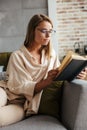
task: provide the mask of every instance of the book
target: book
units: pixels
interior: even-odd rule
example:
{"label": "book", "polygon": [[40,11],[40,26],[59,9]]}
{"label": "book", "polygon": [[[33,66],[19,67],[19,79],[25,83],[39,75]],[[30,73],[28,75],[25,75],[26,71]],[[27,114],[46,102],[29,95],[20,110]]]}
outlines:
{"label": "book", "polygon": [[60,80],[64,80],[71,81],[76,78],[76,77],[87,65],[87,57],[86,57],[79,55],[78,54],[71,51],[69,51],[66,55],[62,61],[60,67],[59,65],[58,72],[59,70],[57,77],[56,76],[55,81]]}

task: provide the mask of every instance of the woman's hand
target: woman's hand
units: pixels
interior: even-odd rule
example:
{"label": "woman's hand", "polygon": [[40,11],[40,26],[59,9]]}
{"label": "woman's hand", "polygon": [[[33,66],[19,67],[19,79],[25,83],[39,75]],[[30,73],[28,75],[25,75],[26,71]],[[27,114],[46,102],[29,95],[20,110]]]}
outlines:
{"label": "woman's hand", "polygon": [[34,94],[38,93],[39,92],[50,85],[53,81],[58,73],[58,69],[52,69],[54,70],[50,70],[48,73],[48,75],[46,79],[39,81],[41,82],[36,83],[35,88]]}
{"label": "woman's hand", "polygon": [[78,79],[83,79],[84,80],[86,78],[87,74],[87,66],[85,69],[80,72],[77,76]]}
{"label": "woman's hand", "polygon": [[52,69],[54,70],[50,70],[48,73],[47,79],[49,79],[53,81],[56,77],[58,73],[58,69]]}

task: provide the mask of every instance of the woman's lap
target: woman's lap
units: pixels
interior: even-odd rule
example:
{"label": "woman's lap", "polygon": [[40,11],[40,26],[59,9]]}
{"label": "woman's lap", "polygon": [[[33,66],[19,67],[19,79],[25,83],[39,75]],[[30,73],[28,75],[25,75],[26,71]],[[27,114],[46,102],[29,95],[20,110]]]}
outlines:
{"label": "woman's lap", "polygon": [[12,104],[6,105],[7,103],[7,95],[4,89],[2,88],[0,88],[0,127],[3,126],[9,125],[10,124],[15,123],[23,119],[25,115],[24,112],[23,106],[21,105],[16,104]]}
{"label": "woman's lap", "polygon": [[8,105],[0,108],[0,126],[5,126],[10,124],[15,123],[23,119],[25,114],[24,113],[23,107],[18,105],[12,104],[10,105]]}
{"label": "woman's lap", "polygon": [[7,95],[4,89],[0,87],[0,107],[1,107],[7,104]]}

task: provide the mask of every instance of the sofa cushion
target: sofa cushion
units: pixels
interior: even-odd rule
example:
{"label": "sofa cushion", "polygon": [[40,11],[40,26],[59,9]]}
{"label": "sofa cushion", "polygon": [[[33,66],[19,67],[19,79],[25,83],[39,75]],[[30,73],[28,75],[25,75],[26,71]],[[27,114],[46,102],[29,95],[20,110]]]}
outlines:
{"label": "sofa cushion", "polygon": [[48,116],[36,115],[38,116],[33,116],[19,122],[5,127],[0,128],[0,130],[67,130],[56,118]]}
{"label": "sofa cushion", "polygon": [[59,118],[59,114],[60,110],[59,112],[60,107],[61,95],[61,87],[63,83],[62,81],[57,81],[55,82],[43,90],[42,96],[39,109],[38,113],[43,114],[54,116],[58,118]]}

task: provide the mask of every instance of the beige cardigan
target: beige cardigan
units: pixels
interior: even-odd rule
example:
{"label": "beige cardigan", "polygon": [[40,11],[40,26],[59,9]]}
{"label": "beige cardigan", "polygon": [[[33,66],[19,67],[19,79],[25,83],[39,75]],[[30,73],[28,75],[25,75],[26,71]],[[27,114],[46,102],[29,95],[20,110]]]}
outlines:
{"label": "beige cardigan", "polygon": [[20,48],[21,49],[12,53],[9,61],[6,73],[7,73],[8,77],[8,81],[0,81],[0,86],[5,88],[7,92],[8,96],[8,99],[12,101],[12,100],[21,99],[22,101],[22,94],[26,99],[26,100],[24,104],[24,110],[26,110],[26,115],[33,114],[37,113],[38,111],[39,106],[41,97],[42,91],[34,96],[34,90],[35,84],[41,80],[41,79],[45,79],[47,75],[48,71],[59,66],[60,64],[60,62],[58,60],[54,50],[52,50],[52,55],[50,60],[48,61],[43,50],[42,55],[41,64],[38,64],[36,63],[34,58],[29,52],[24,45]]}

